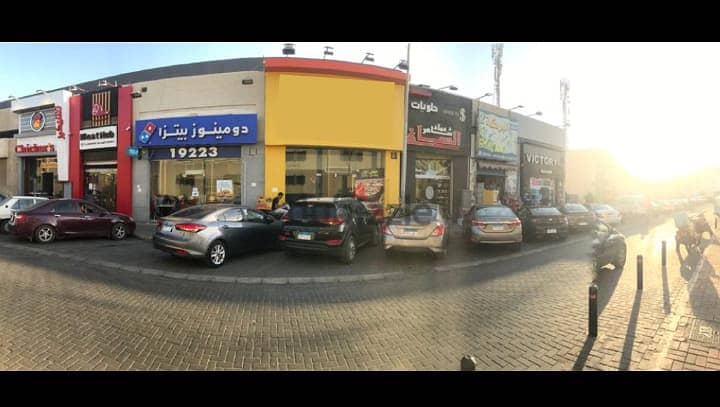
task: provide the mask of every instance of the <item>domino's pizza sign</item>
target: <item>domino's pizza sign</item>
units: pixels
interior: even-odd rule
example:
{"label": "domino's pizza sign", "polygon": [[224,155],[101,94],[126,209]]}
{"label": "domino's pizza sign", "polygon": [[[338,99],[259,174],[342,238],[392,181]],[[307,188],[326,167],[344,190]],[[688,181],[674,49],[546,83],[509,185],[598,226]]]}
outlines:
{"label": "domino's pizza sign", "polygon": [[199,116],[142,120],[136,122],[136,135],[135,145],[143,147],[190,146],[226,145],[235,144],[257,144],[257,114],[231,114],[223,115]]}

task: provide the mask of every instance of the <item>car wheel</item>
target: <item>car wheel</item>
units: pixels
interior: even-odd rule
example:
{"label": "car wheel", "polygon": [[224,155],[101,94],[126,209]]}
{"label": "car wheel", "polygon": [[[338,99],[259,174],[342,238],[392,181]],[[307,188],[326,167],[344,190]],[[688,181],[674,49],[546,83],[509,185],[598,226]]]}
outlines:
{"label": "car wheel", "polygon": [[341,261],[346,264],[352,264],[354,261],[357,249],[354,237],[350,234],[347,239],[343,248],[342,256],[341,257]]}
{"label": "car wheel", "polygon": [[111,233],[111,239],[114,240],[122,240],[127,237],[127,228],[125,224],[121,223],[118,223],[113,226]]}
{"label": "car wheel", "polygon": [[56,233],[55,228],[49,225],[42,225],[36,229],[34,236],[35,241],[45,245],[54,241],[56,237]]}
{"label": "car wheel", "polygon": [[10,232],[9,223],[7,220],[4,220],[0,221],[0,233],[7,234],[11,233]]}
{"label": "car wheel", "polygon": [[212,242],[208,248],[206,256],[206,261],[208,265],[214,268],[220,267],[226,262],[228,255],[227,249],[225,243],[219,240],[217,240]]}
{"label": "car wheel", "polygon": [[626,245],[622,245],[619,250],[616,258],[613,264],[616,268],[617,269],[623,269],[626,262]]}

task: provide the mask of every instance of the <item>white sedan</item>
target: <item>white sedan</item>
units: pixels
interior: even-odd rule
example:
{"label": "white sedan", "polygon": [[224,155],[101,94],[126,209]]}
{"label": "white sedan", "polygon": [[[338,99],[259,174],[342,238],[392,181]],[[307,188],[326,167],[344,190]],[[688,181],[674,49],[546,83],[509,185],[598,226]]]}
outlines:
{"label": "white sedan", "polygon": [[0,202],[0,232],[5,233],[9,233],[8,222],[12,215],[12,211],[18,211],[27,209],[42,201],[46,201],[46,198],[27,196],[15,196],[10,198],[6,198],[4,201]]}
{"label": "white sedan", "polygon": [[620,212],[612,207],[606,204],[589,204],[588,207],[596,216],[598,220],[611,225],[616,225],[622,223],[622,216]]}

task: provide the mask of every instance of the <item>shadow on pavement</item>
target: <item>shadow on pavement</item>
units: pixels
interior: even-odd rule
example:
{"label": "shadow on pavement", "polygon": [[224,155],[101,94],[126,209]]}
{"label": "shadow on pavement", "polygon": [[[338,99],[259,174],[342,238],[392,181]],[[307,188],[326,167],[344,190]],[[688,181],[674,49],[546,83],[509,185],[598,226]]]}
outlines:
{"label": "shadow on pavement", "polygon": [[635,296],[625,337],[625,341],[620,360],[619,370],[624,371],[629,370],[635,337],[637,322],[639,314],[642,295],[642,291],[637,290]]}
{"label": "shadow on pavement", "polygon": [[593,282],[598,285],[598,314],[601,315],[603,311],[610,301],[615,290],[622,276],[623,271],[628,268],[628,264],[622,269],[614,269],[611,267],[604,267],[598,272],[594,273],[594,277]]}
{"label": "shadow on pavement", "polygon": [[574,371],[580,371],[584,368],[587,361],[588,356],[592,349],[596,340],[596,337],[587,336],[586,340],[580,353],[572,369]]}

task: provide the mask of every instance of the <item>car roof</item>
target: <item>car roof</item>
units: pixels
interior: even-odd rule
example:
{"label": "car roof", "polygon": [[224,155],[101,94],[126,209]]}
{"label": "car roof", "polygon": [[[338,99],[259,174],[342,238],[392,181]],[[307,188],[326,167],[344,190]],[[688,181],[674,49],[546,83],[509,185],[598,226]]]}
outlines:
{"label": "car roof", "polygon": [[349,197],[338,198],[330,197],[313,197],[311,198],[307,198],[301,199],[296,201],[296,203],[302,203],[306,202],[309,203],[329,203],[346,202],[355,200]]}
{"label": "car roof", "polygon": [[12,196],[11,199],[33,199],[48,200],[48,198],[41,197],[27,196]]}

